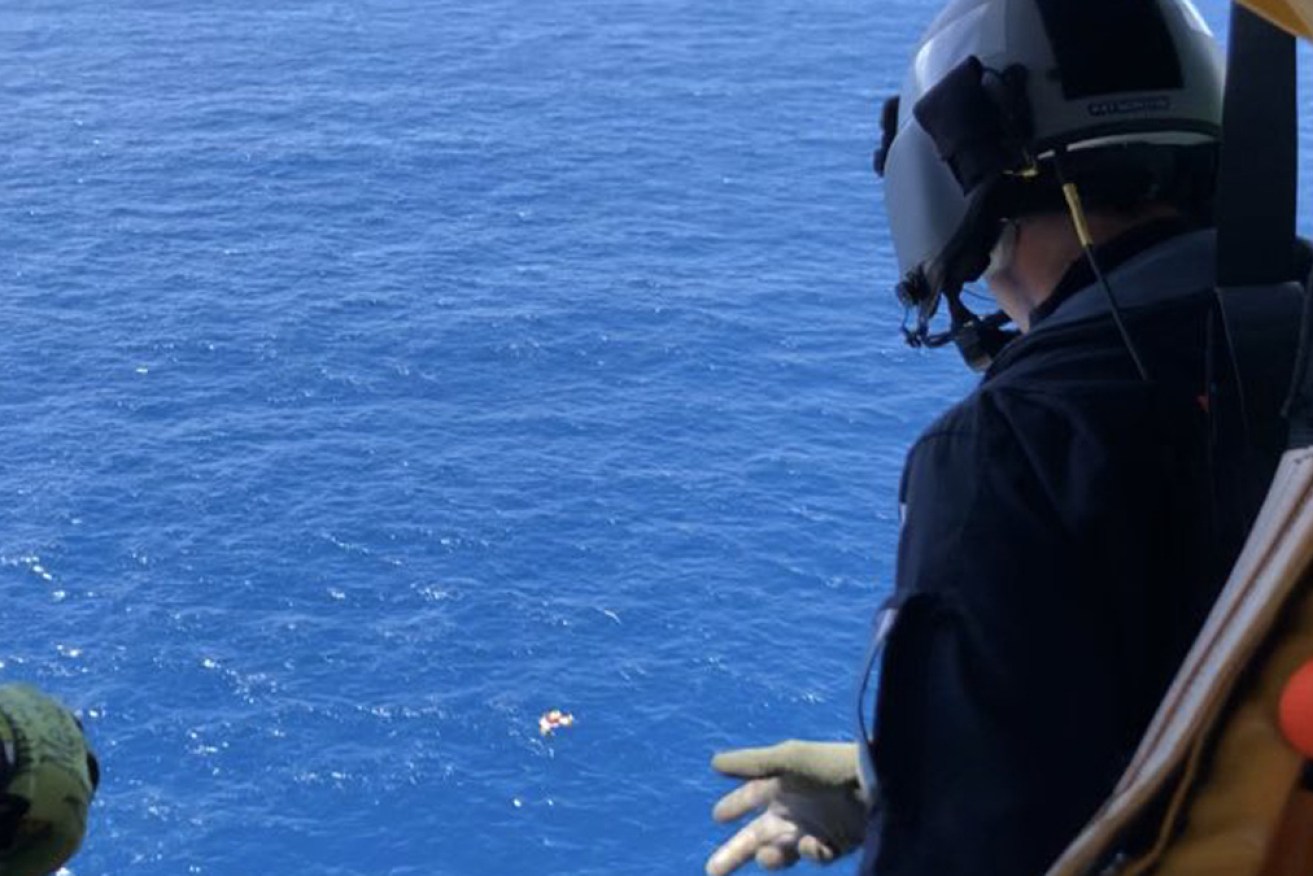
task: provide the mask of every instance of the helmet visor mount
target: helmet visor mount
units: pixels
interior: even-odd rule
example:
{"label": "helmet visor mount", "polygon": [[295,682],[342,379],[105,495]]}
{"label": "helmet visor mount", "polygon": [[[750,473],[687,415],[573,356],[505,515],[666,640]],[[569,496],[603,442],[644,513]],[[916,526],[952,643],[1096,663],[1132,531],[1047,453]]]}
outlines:
{"label": "helmet visor mount", "polygon": [[[980,319],[961,302],[962,286],[984,273],[1003,226],[989,218],[999,181],[1009,178],[1029,178],[1037,174],[1036,163],[1028,148],[1034,134],[1026,92],[1028,69],[1018,64],[999,71],[988,68],[974,55],[968,56],[939,79],[912,108],[917,125],[908,132],[928,136],[934,149],[907,152],[911,159],[931,157],[952,174],[949,180],[941,173],[933,176],[961,192],[963,208],[943,249],[910,269],[896,287],[897,296],[909,314],[915,312],[915,328],[904,327],[905,338],[913,347],[937,347],[954,340],[968,364],[981,370],[1015,334],[1001,330],[1008,320],[1002,313]],[[890,103],[885,112],[884,144],[875,161],[877,172],[887,170],[895,134],[887,125],[896,123],[897,103]],[[951,326],[948,332],[931,334],[930,325],[942,297],[948,298]],[[917,63],[923,67],[925,52]],[[927,229],[932,236],[940,229]]]}

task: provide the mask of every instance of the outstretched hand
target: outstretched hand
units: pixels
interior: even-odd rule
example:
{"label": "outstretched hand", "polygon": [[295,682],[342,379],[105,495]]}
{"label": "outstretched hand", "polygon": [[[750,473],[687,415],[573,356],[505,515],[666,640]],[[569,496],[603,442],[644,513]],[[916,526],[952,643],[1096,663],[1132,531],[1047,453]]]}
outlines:
{"label": "outstretched hand", "polygon": [[720,823],[732,822],[756,812],[756,817],[716,850],[705,865],[708,876],[726,876],[754,859],[763,868],[774,870],[790,867],[802,858],[826,864],[858,847],[863,839],[868,808],[858,778],[858,752],[856,743],[830,743],[790,741],[763,748],[742,749],[719,753],[712,760],[712,768],[729,777],[744,780],[743,784],[723,797],[713,809],[713,818]]}

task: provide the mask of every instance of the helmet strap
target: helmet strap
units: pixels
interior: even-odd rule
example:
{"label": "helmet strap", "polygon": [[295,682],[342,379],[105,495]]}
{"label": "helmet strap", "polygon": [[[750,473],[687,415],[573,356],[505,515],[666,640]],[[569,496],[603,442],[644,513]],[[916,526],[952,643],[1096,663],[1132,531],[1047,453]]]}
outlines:
{"label": "helmet strap", "polygon": [[914,348],[938,348],[953,343],[969,367],[976,371],[986,370],[1006,345],[1021,334],[1017,331],[1004,329],[1012,319],[1001,310],[982,317],[973,312],[961,299],[962,289],[957,289],[943,293],[948,305],[951,326],[945,331],[931,333],[929,324],[930,316],[923,311],[918,312],[915,328],[910,328],[905,324],[901,330],[908,345]]}

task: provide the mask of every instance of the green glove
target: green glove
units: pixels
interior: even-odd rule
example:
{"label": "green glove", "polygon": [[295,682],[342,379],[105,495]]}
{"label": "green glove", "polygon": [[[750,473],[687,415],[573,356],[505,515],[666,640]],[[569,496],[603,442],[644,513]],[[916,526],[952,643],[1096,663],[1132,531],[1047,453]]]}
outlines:
{"label": "green glove", "polygon": [[792,741],[763,748],[742,749],[718,753],[712,760],[712,768],[729,777],[745,780],[743,784],[716,803],[712,818],[724,824],[755,812],[756,817],[715,851],[705,866],[708,876],[726,876],[753,859],[765,869],[783,869],[803,858],[826,864],[860,846],[864,836],[869,803],[859,781],[858,744]]}
{"label": "green glove", "polygon": [[31,686],[14,684],[0,687],[0,741],[4,755],[0,768],[0,876],[45,876],[58,870],[77,851],[85,831],[87,812],[98,781],[98,767],[76,718],[62,706]]}

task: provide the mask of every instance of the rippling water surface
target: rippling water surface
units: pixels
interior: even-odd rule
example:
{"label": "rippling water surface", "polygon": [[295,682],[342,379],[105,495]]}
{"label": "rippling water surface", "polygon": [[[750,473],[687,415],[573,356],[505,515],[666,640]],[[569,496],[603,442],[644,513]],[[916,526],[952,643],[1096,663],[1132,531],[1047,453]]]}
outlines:
{"label": "rippling water surface", "polygon": [[[951,354],[918,355],[900,345],[887,236],[869,163],[879,111],[934,3],[785,0],[720,5],[672,0],[232,2],[17,0],[0,12],[0,319],[0,579],[5,590],[1,675],[49,687],[82,712],[106,773],[78,876],[287,873],[416,875],[697,873],[718,835],[706,813],[724,786],[705,766],[717,746],[848,733],[854,674],[872,611],[891,574],[900,457],[921,426],[972,383]],[[574,712],[574,728],[540,739],[537,716],[554,706]]]}

